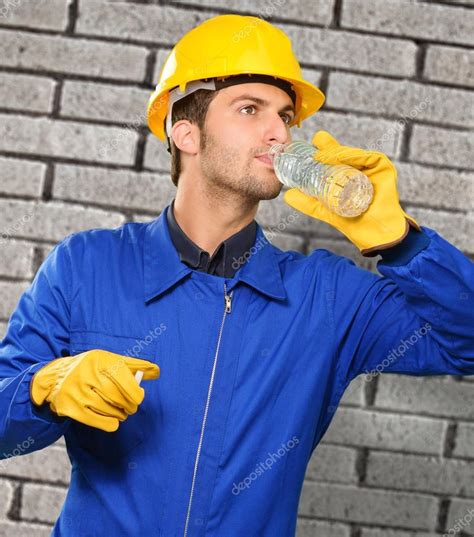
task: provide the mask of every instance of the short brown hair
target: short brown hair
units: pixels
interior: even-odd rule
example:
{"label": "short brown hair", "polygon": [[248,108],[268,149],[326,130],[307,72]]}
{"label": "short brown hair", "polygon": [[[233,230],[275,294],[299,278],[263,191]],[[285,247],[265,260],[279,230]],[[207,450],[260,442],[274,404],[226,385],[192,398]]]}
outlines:
{"label": "short brown hair", "polygon": [[[209,105],[219,91],[213,91],[204,89],[200,89],[174,103],[172,110],[172,124],[182,119],[187,119],[192,123],[197,125],[201,131],[203,130],[206,116]],[[180,156],[181,152],[176,146],[170,136],[171,158],[171,178],[173,183],[177,188],[179,176],[181,172],[181,160]]]}

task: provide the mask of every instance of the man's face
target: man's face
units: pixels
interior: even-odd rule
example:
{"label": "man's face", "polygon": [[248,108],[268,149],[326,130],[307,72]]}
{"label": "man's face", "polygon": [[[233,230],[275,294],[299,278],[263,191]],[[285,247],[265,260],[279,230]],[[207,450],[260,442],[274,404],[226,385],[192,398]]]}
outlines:
{"label": "man's face", "polygon": [[275,86],[262,83],[246,83],[228,87],[220,91],[210,103],[207,113],[204,128],[201,132],[200,153],[201,170],[204,178],[212,184],[243,196],[253,203],[263,200],[277,197],[283,186],[277,178],[271,165],[261,161],[256,156],[266,152],[274,143],[286,143],[291,141],[289,126],[295,116],[293,102],[286,92]]}

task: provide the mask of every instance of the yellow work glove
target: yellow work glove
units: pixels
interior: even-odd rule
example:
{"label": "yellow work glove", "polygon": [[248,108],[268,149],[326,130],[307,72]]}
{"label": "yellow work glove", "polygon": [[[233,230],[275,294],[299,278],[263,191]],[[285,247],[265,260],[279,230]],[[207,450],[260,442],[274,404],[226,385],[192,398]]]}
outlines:
{"label": "yellow work glove", "polygon": [[329,165],[344,164],[352,166],[363,172],[370,180],[374,189],[373,199],[367,210],[357,217],[342,217],[327,208],[317,199],[302,192],[296,188],[292,188],[285,192],[284,199],[286,203],[307,215],[325,222],[336,228],[348,238],[360,251],[363,256],[370,257],[377,255],[377,250],[389,248],[402,241],[408,233],[410,225],[419,231],[422,231],[415,219],[404,212],[400,205],[397,187],[397,172],[391,161],[381,152],[365,150],[341,145],[326,131],[318,131],[312,139],[312,143],[318,149],[314,155],[317,160]]}
{"label": "yellow work glove", "polygon": [[152,362],[121,355],[98,349],[84,352],[75,356],[54,359],[35,373],[30,384],[30,397],[35,406],[48,402],[52,411],[61,416],[68,416],[84,424],[110,432],[117,430],[120,422],[136,412],[145,395],[144,389],[140,387],[134,375],[138,370],[143,371],[143,380],[158,379],[160,372],[159,367]]}

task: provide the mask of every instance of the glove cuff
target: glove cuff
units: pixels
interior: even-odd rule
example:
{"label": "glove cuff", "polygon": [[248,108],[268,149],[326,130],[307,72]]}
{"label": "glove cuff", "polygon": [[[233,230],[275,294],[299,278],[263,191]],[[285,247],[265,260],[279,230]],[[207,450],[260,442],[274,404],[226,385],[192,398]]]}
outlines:
{"label": "glove cuff", "polygon": [[46,398],[50,391],[50,388],[45,388],[45,386],[41,384],[42,380],[40,376],[38,376],[41,370],[38,370],[33,376],[30,382],[30,399],[36,406],[40,406],[44,403]]}
{"label": "glove cuff", "polygon": [[409,216],[403,211],[406,218],[406,228],[404,233],[402,237],[394,241],[373,247],[361,250],[361,254],[366,257],[374,257],[378,255],[383,255],[384,252],[395,247],[403,242],[410,234],[412,230],[416,230],[418,233],[416,235],[420,233],[423,234],[423,231],[415,219]]}
{"label": "glove cuff", "polygon": [[388,243],[383,244],[374,246],[369,248],[360,250],[361,254],[366,257],[374,257],[379,255],[379,250],[384,250],[392,247],[398,244],[403,241],[403,240],[407,235],[409,231],[410,227],[407,219],[405,223],[406,225],[405,230],[402,236],[395,240]]}
{"label": "glove cuff", "polygon": [[30,398],[35,405],[40,406],[46,401],[52,390],[57,383],[58,378],[63,377],[69,369],[71,362],[76,360],[77,357],[66,357],[62,358],[56,358],[49,362],[37,371],[33,376],[30,383]]}

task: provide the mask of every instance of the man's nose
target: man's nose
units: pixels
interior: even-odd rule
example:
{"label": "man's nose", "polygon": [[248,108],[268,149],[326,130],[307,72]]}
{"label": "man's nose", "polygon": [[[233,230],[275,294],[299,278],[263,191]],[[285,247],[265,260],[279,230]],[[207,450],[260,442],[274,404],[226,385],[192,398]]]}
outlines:
{"label": "man's nose", "polygon": [[266,128],[265,139],[267,144],[271,145],[277,143],[281,143],[283,144],[289,142],[291,138],[290,132],[288,126],[282,118],[281,116],[277,115],[276,117],[272,117],[268,122]]}

